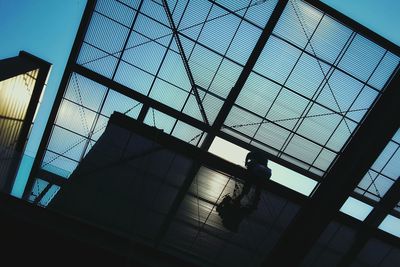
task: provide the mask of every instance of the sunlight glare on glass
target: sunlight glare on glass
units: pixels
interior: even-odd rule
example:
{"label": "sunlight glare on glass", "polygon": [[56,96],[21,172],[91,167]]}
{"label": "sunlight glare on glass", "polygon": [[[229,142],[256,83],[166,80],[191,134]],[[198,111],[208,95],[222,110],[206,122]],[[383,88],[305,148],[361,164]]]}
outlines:
{"label": "sunlight glare on glass", "polygon": [[246,156],[249,151],[243,148],[225,140],[221,138],[217,137],[216,137],[212,143],[208,151],[211,153],[216,155],[235,164],[245,167],[245,160]]}
{"label": "sunlight glare on glass", "polygon": [[[280,184],[304,195],[309,196],[317,185],[317,182],[309,178],[291,170],[276,163],[270,160],[268,164],[272,171],[272,175],[270,179],[275,182]],[[244,167],[245,160],[246,156],[249,151],[243,148],[225,140],[221,138],[216,137],[211,146],[209,152],[214,154],[220,157],[233,163]]]}
{"label": "sunlight glare on glass", "polygon": [[310,196],[316,186],[317,186],[318,182],[298,173],[269,160],[269,166],[272,170],[271,180],[282,185],[300,193],[307,196]]}

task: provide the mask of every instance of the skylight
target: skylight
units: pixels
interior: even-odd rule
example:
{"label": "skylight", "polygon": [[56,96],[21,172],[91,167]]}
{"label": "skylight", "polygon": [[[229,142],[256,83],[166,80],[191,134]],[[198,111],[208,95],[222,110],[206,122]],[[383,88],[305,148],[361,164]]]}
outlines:
{"label": "skylight", "polygon": [[[271,168],[272,172],[271,180],[282,185],[300,193],[307,196],[311,194],[318,183],[315,181],[305,176],[293,171],[274,162],[269,159],[268,164],[269,168]],[[212,153],[227,160],[244,167],[245,160],[246,156],[249,151],[240,147],[221,138],[217,137],[213,142],[209,150]]]}
{"label": "skylight", "polygon": [[343,205],[340,210],[340,211],[357,219],[361,221],[364,221],[371,211],[372,211],[373,207],[363,202],[351,197],[349,197],[345,203]]}
{"label": "skylight", "polygon": [[400,237],[400,219],[391,215],[388,215],[379,226],[379,230],[380,229],[391,234],[395,236]]}
{"label": "skylight", "polygon": [[370,168],[355,190],[355,192],[359,193],[375,201],[379,202],[380,200],[398,178],[400,175],[400,131],[399,129],[386,146],[374,163]]}
{"label": "skylight", "polygon": [[262,52],[255,66],[224,124],[224,131],[303,168],[319,176],[323,176],[344,146],[349,140],[377,98],[399,62],[398,57],[303,1],[290,1]]}

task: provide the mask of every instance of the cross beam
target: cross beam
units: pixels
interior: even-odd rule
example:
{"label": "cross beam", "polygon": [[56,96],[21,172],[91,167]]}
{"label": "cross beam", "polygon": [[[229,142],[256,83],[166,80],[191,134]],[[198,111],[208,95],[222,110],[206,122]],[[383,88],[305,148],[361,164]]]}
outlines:
{"label": "cross beam", "polygon": [[397,130],[400,124],[400,117],[396,114],[400,114],[400,89],[400,72],[397,72],[388,83],[385,91],[374,106],[338,159],[326,176],[310,202],[301,209],[280,239],[278,243],[272,251],[264,261],[264,266],[269,266],[278,262],[283,266],[298,266],[329,223],[368,170],[385,147]]}

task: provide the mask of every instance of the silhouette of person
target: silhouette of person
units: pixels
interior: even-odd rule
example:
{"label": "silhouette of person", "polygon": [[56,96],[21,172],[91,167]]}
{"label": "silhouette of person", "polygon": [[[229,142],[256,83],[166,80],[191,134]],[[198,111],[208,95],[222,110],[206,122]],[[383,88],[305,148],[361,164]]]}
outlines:
{"label": "silhouette of person", "polygon": [[226,195],[216,209],[222,219],[222,222],[225,227],[231,231],[237,232],[240,223],[245,217],[249,215],[255,210],[256,210],[261,197],[261,192],[263,184],[270,178],[272,173],[270,168],[268,166],[268,158],[262,153],[252,151],[247,154],[245,161],[245,165],[250,173],[249,177],[245,182],[242,190],[237,197],[233,197]]}

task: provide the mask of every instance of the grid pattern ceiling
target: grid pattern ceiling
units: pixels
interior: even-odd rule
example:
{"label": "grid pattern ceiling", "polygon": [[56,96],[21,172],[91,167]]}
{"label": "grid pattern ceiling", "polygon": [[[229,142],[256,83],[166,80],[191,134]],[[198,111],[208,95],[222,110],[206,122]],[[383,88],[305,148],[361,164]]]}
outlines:
{"label": "grid pattern ceiling", "polygon": [[[378,99],[399,67],[400,58],[391,52],[304,1],[290,0],[278,20],[242,88],[236,87],[279,0],[256,1],[252,0],[233,1],[189,0],[176,1],[146,0],[141,1],[109,0],[98,0],[71,71],[60,104],[41,163],[41,171],[36,175],[29,200],[46,207],[62,187],[42,175],[44,171],[68,179],[103,134],[112,113],[118,111],[196,146],[201,147],[212,126],[218,125],[218,118],[232,91],[240,91],[217,130],[224,136],[231,136],[230,141],[240,145],[244,142],[267,152],[290,166],[297,166],[316,180],[328,173],[330,169]],[[198,262],[224,266],[235,257],[236,266],[243,266],[250,257],[255,265],[265,260],[265,253],[272,250],[301,206],[271,192],[263,192],[260,208],[245,223],[244,232],[234,235],[223,228],[214,208],[222,196],[233,189],[234,183],[229,176],[203,166],[197,173],[160,243],[161,248],[181,256],[195,257]],[[398,131],[368,172],[355,191],[378,202],[398,177],[400,139]],[[315,258],[309,259],[314,264],[326,261],[333,253],[338,260],[345,252],[341,243],[348,234],[347,228],[331,224],[326,231],[334,229],[334,233],[324,233],[318,242]],[[149,190],[160,195],[183,189],[179,184],[170,189]],[[163,212],[155,215],[161,224],[167,214]],[[91,73],[98,75],[103,79],[95,79]],[[139,94],[145,98],[133,97]],[[188,117],[199,123],[192,123]]]}
{"label": "grid pattern ceiling", "polygon": [[377,98],[399,63],[398,57],[306,3],[299,1],[289,1],[289,2],[246,83],[225,123],[225,131],[236,135],[241,139],[304,168],[320,176],[324,174],[351,136]]}
{"label": "grid pattern ceiling", "polygon": [[[319,176],[324,175],[382,91],[399,62],[398,57],[306,3],[293,0],[286,7],[239,96],[224,123],[222,130],[234,137],[264,150]],[[200,121],[212,124],[243,69],[260,35],[278,1],[165,1],[110,1],[98,0],[77,60],[77,64]],[[43,162],[42,167],[67,178],[103,131],[111,113],[116,110],[135,118],[139,116],[143,104],[76,73],[72,73],[55,123]],[[165,132],[200,146],[204,132],[150,107],[144,118],[145,123],[162,128]]]}
{"label": "grid pattern ceiling", "polygon": [[[226,118],[220,130],[239,142],[246,142],[303,169],[313,177],[324,176],[382,92],[399,65],[399,57],[307,3],[299,0],[290,0],[262,51],[262,52]],[[76,65],[100,75],[105,79],[173,109],[183,116],[188,115],[204,125],[212,125],[242,72],[278,1],[212,1],[208,0],[166,1],[119,1],[98,0],[93,13],[76,61]],[[133,99],[117,88],[106,86],[89,78],[79,70],[70,74],[40,167],[67,179],[104,131],[110,116],[115,110],[162,129],[167,133],[200,147],[207,132],[188,124],[179,116],[173,116]],[[39,176],[32,190],[33,198],[39,195],[47,185]],[[52,184],[41,204],[47,203],[60,188]]]}

